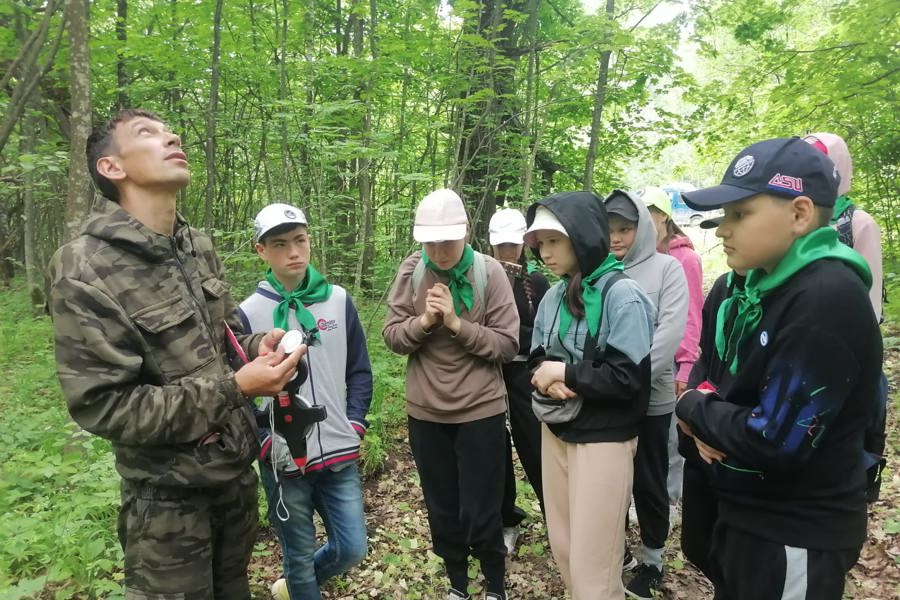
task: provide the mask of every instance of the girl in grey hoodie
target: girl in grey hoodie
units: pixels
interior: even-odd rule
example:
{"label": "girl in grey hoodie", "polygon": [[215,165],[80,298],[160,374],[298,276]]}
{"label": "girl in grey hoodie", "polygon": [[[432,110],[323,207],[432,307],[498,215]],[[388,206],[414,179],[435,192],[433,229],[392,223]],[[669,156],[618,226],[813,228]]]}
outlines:
{"label": "girl in grey hoodie", "polygon": [[675,400],[673,357],[685,332],[689,300],[687,285],[682,266],[674,257],[657,252],[657,233],[649,211],[640,199],[624,191],[614,190],[605,200],[610,229],[610,251],[625,264],[625,272],[640,285],[657,309],[651,354],[651,390],[648,410],[640,425],[639,442],[634,461],[634,479],[633,492],[642,544],[641,562],[626,588],[626,595],[633,598],[652,598],[662,579],[662,555],[669,528],[669,506],[667,488],[668,462],[668,436]]}

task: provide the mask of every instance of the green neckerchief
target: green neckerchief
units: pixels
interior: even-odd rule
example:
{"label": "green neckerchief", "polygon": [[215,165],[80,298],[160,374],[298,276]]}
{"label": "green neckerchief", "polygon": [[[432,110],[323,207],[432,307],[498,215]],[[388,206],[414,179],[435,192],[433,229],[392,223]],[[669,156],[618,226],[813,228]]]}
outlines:
{"label": "green neckerchief", "polygon": [[526,261],[525,266],[525,271],[526,275],[530,275],[538,270],[536,265],[531,261]]}
{"label": "green neckerchief", "polygon": [[457,315],[461,314],[464,307],[471,312],[474,300],[474,293],[473,286],[465,275],[474,262],[474,249],[467,243],[458,263],[446,271],[440,269],[428,258],[427,254],[423,249],[421,256],[426,267],[437,273],[445,274],[449,279],[449,288],[454,304],[454,310]]}
{"label": "green neckerchief", "polygon": [[[788,281],[799,271],[814,261],[822,259],[838,259],[855,270],[868,288],[871,284],[872,278],[869,267],[860,254],[839,242],[837,232],[829,227],[822,227],[796,240],[772,272],[768,273],[762,269],[750,269],[743,289],[735,288],[730,296],[722,302],[717,313],[716,348],[719,356],[733,374],[737,373],[739,348],[755,331],[763,316],[761,301],[773,291]],[[725,322],[730,314],[734,314],[730,331],[726,335]]]}
{"label": "green neckerchief", "polygon": [[305,278],[293,291],[287,292],[282,284],[273,274],[271,268],[266,271],[266,279],[282,298],[273,313],[274,327],[289,330],[288,317],[292,303],[294,305],[297,319],[304,331],[314,339],[318,338],[318,329],[315,317],[304,305],[322,302],[330,297],[332,290],[332,286],[312,265],[308,265]]}
{"label": "green neckerchief", "polygon": [[[590,335],[594,337],[599,329],[603,305],[602,292],[593,286],[603,275],[615,271],[624,271],[624,263],[616,259],[613,253],[609,253],[605,259],[595,270],[581,280],[582,296],[585,308],[585,317]],[[573,315],[569,310],[567,302],[563,300],[559,307],[559,327],[558,334],[561,344],[572,323]],[[568,284],[570,277],[566,276],[562,279]]]}
{"label": "green neckerchief", "polygon": [[830,222],[831,225],[836,225],[839,219],[847,209],[853,206],[853,203],[847,195],[842,195],[836,199],[832,218]]}

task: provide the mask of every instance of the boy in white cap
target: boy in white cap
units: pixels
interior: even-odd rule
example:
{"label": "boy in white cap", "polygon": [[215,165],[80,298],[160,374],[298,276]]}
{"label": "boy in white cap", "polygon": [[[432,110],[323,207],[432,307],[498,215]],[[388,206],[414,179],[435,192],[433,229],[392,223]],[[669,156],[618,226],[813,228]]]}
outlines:
{"label": "boy in white cap", "polygon": [[526,516],[525,512],[516,505],[516,483],[512,457],[512,440],[527,477],[539,501],[543,514],[543,494],[541,481],[541,434],[540,425],[531,408],[531,373],[526,366],[537,308],[549,287],[546,277],[527,262],[523,253],[526,224],[524,215],[513,207],[496,211],[489,222],[489,238],[494,257],[504,266],[511,284],[520,320],[519,337],[519,354],[511,361],[503,365],[503,374],[508,396],[508,410],[510,430],[506,435],[506,476],[502,510],[504,541],[509,555],[513,554],[519,533],[519,526]]}
{"label": "boy in white cap", "polygon": [[506,392],[499,367],[517,355],[519,321],[511,287],[500,263],[475,251],[465,242],[470,226],[461,198],[452,190],[442,189],[428,194],[417,207],[413,232],[414,239],[424,248],[403,260],[388,298],[388,312],[383,330],[384,341],[392,351],[407,355],[406,392],[410,444],[420,477],[435,553],[444,560],[450,582],[446,600],[468,599],[468,555],[478,558],[485,578],[485,599],[505,600],[505,548],[502,536],[501,510],[504,476],[504,441]]}
{"label": "boy in white cap", "polygon": [[[313,424],[307,438],[307,464],[300,470],[284,453],[284,440],[268,428],[262,428],[263,446],[259,470],[268,501],[269,516],[281,544],[285,577],[272,584],[273,595],[280,600],[321,600],[320,584],[362,562],[366,554],[367,544],[361,484],[357,467],[359,447],[367,425],[366,418],[372,395],[372,374],[364,333],[352,300],[342,287],[329,283],[310,263],[310,240],[307,220],[301,209],[285,204],[271,204],[260,211],[255,220],[257,254],[269,266],[265,279],[238,309],[246,331],[264,331],[276,326],[288,331],[301,330],[310,341],[306,359],[310,375],[300,387],[300,395],[314,405],[324,405],[328,414],[324,421]],[[321,515],[328,536],[324,544],[318,545],[312,512]]]}

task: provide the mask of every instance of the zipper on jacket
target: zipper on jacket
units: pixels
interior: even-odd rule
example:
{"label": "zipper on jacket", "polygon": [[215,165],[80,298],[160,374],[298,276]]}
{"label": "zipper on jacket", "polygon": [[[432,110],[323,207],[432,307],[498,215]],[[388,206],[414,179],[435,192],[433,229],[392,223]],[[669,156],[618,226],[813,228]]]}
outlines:
{"label": "zipper on jacket", "polygon": [[211,347],[214,353],[218,356],[220,351],[216,342],[216,338],[212,333],[211,325],[203,316],[203,312],[199,302],[194,293],[190,280],[182,262],[178,256],[178,249],[175,237],[173,236],[169,238],[172,247],[174,260],[177,265],[182,276],[190,298],[194,306],[194,309],[203,324],[209,338]]}

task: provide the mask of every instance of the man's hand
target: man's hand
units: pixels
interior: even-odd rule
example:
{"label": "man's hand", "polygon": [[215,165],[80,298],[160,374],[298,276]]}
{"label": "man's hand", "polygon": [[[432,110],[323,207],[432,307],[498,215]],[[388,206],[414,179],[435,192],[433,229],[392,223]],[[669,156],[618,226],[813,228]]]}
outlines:
{"label": "man's hand", "polygon": [[275,351],[282,338],[286,334],[285,330],[278,328],[274,328],[266,333],[260,342],[258,350],[258,356],[264,356]]}
{"label": "man's hand", "polygon": [[563,401],[576,397],[576,394],[562,382],[556,381],[548,387],[546,395],[551,398],[558,400]]}
{"label": "man's hand", "polygon": [[694,435],[689,425],[685,422],[680,419],[677,419],[677,424],[680,429],[689,437],[694,438]]}
{"label": "man's hand", "polygon": [[286,357],[283,349],[278,349],[265,355],[261,355],[245,365],[235,373],[235,381],[242,394],[249,397],[262,396],[272,396],[283,390],[287,382],[294,376],[298,362],[305,354],[307,350],[307,345],[301,345],[299,348]]}
{"label": "man's hand", "polygon": [[427,291],[426,306],[430,309],[440,313],[444,326],[448,328],[454,335],[458,334],[461,324],[459,317],[455,311],[454,302],[449,287],[445,284],[439,282]]}
{"label": "man's hand", "polygon": [[566,364],[559,361],[543,361],[534,372],[530,383],[542,394],[549,395],[549,387],[556,382],[565,383],[565,370]]}

